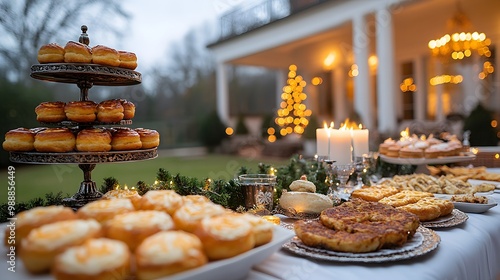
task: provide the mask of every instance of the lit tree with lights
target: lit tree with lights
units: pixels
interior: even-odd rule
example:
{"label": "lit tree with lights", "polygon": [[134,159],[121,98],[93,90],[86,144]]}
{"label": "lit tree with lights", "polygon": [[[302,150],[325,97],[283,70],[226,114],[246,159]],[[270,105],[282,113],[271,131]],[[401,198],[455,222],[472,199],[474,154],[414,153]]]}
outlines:
{"label": "lit tree with lights", "polygon": [[[306,83],[301,75],[297,75],[297,66],[292,64],[289,68],[287,83],[283,88],[281,96],[280,108],[277,111],[277,115],[275,122],[280,128],[279,132],[281,136],[285,136],[294,133],[301,135],[303,134],[305,129],[309,123],[308,117],[311,117],[312,111],[303,104],[307,97],[303,90],[306,85]],[[271,139],[274,135],[270,135],[269,139],[272,143]]]}

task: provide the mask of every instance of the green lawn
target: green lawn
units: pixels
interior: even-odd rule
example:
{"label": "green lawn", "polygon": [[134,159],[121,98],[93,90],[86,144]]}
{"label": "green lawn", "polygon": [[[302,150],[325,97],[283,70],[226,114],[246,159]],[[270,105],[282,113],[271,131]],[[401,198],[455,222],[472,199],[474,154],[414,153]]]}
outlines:
{"label": "green lawn", "polygon": [[[92,180],[96,182],[98,187],[103,183],[103,179],[107,177],[114,177],[123,185],[133,186],[140,180],[150,184],[154,182],[158,169],[163,168],[174,175],[179,174],[200,179],[208,178],[229,180],[233,178],[241,166],[249,168],[255,172],[259,162],[270,164],[277,167],[288,164],[289,159],[267,159],[247,158],[224,155],[209,155],[200,157],[161,157],[151,160],[126,163],[106,164],[98,164],[92,172]],[[16,166],[15,174],[16,192],[16,200],[21,203],[37,197],[44,197],[46,193],[53,192],[54,194],[60,191],[71,196],[78,190],[80,183],[83,179],[83,173],[77,165],[67,164],[57,165],[28,165]],[[0,175],[0,180],[4,186],[8,185],[8,171],[4,168]],[[0,203],[7,202],[7,187],[0,196]]]}

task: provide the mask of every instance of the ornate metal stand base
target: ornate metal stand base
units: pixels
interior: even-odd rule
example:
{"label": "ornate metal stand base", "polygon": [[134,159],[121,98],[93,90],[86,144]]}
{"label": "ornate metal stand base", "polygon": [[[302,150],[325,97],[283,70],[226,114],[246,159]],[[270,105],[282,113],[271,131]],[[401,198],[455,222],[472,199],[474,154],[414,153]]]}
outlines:
{"label": "ornate metal stand base", "polygon": [[91,171],[95,168],[96,164],[79,164],[79,168],[84,172],[84,181],[81,182],[78,192],[71,197],[63,199],[63,204],[68,207],[70,207],[76,210],[81,207],[90,202],[97,200],[101,198],[103,194],[97,190],[96,183],[91,180]]}

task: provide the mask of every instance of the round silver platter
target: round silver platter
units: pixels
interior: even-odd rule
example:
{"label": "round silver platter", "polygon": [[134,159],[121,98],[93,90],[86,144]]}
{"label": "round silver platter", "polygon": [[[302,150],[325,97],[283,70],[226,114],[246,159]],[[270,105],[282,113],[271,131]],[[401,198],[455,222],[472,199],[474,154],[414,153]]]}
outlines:
{"label": "round silver platter", "polygon": [[153,159],[157,157],[157,148],[152,148],[150,149],[139,150],[121,151],[97,152],[81,152],[59,153],[29,152],[10,152],[10,158],[11,162],[37,164],[88,164],[107,163],[126,162]]}
{"label": "round silver platter", "polygon": [[142,77],[140,73],[135,71],[123,68],[98,65],[97,64],[61,63],[52,63],[48,64],[37,64],[31,66],[31,77],[36,79],[55,82],[66,83],[77,83],[83,80],[90,82],[94,85],[109,86],[116,86],[135,85],[141,83]]}

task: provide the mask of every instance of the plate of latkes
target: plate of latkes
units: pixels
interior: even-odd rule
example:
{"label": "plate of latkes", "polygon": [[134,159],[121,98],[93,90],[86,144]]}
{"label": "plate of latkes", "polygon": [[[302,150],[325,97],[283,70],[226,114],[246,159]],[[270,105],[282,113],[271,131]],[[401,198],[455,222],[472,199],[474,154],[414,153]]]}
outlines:
{"label": "plate of latkes", "polygon": [[346,262],[378,263],[403,260],[417,257],[428,253],[434,250],[440,242],[440,236],[432,230],[421,226],[420,225],[413,237],[403,245],[399,247],[381,249],[373,252],[363,253],[356,253],[342,252],[307,246],[297,237],[292,238],[291,240],[283,245],[283,248],[298,255],[326,261]]}
{"label": "plate of latkes", "polygon": [[456,226],[461,224],[465,222],[468,218],[467,214],[455,208],[449,215],[443,216],[433,220],[424,222],[421,222],[421,225],[428,228],[444,228]]}
{"label": "plate of latkes", "polygon": [[498,205],[498,204],[493,198],[485,196],[455,196],[450,199],[453,203],[455,208],[468,213],[483,213],[494,207]]}

